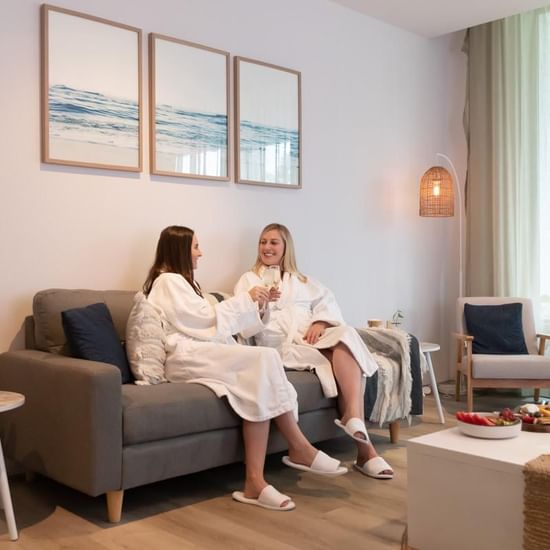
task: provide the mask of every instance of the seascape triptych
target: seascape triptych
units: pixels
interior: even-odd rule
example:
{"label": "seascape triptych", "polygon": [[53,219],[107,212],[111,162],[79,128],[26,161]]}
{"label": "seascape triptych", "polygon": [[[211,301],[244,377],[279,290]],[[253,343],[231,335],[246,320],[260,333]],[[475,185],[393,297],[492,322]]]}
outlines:
{"label": "seascape triptych", "polygon": [[[297,71],[242,57],[235,57],[234,113],[230,108],[230,53],[173,37],[149,33],[149,134],[150,172],[155,175],[229,181],[234,171],[236,182],[294,188],[301,188],[301,75]],[[122,24],[48,5],[42,5],[42,161],[48,163],[138,172],[142,170],[143,143],[142,62],[142,30]],[[231,163],[234,154],[235,168]]]}

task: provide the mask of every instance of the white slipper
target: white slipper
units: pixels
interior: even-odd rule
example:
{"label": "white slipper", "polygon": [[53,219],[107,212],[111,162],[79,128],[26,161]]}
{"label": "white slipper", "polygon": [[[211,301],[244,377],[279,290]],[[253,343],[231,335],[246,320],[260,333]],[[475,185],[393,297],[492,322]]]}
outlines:
{"label": "white slipper", "polygon": [[334,477],[342,475],[348,472],[348,469],[337,460],[331,457],[322,451],[318,451],[310,466],[305,466],[307,465],[292,462],[288,456],[283,456],[282,461],[285,465],[295,469],[328,477]]}
{"label": "white slipper", "polygon": [[[271,485],[268,485],[262,490],[257,499],[245,497],[243,492],[238,491],[232,492],[232,498],[239,502],[253,505],[275,511],[289,511],[294,509],[296,505],[295,504],[290,497],[281,493]],[[289,502],[284,506],[280,505],[287,500]]]}
{"label": "white slipper", "polygon": [[[393,471],[390,465],[381,457],[381,456],[377,456],[367,461],[361,467],[356,463],[354,463],[353,467],[360,472],[367,476],[372,477],[376,479],[392,479],[394,476]],[[390,474],[381,473],[387,470],[391,470],[393,472]]]}
{"label": "white slipper", "polygon": [[[348,420],[346,424],[343,424],[339,419],[335,419],[334,423],[343,430],[352,438],[357,441],[365,444],[369,442],[369,438],[364,421],[357,417],[353,417]],[[354,436],[358,432],[364,434],[365,438]]]}

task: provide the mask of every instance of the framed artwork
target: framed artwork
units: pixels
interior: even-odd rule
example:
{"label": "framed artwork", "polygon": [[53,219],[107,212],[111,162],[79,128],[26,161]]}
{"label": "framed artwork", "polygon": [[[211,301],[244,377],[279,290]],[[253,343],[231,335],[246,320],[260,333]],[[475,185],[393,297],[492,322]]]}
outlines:
{"label": "framed artwork", "polygon": [[104,19],[44,4],[41,8],[42,38],[42,144],[42,161],[48,163],[138,172],[142,170],[142,127],[141,68],[141,30]]}
{"label": "framed artwork", "polygon": [[229,53],[190,42],[152,33],[149,37],[150,87],[150,155],[151,173],[160,175],[225,180],[229,180],[229,148],[230,144],[229,115]]}
{"label": "framed artwork", "polygon": [[235,57],[236,173],[237,183],[257,184],[291,188],[301,188],[301,76],[300,72],[242,57]]}

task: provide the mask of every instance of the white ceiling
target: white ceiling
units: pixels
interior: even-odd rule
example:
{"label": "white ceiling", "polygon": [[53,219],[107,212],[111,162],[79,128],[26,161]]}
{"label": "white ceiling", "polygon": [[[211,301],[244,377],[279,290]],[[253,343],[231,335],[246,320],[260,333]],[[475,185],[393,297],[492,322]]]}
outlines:
{"label": "white ceiling", "polygon": [[541,7],[550,5],[550,0],[332,0],[337,3],[411,32],[430,38],[453,32]]}

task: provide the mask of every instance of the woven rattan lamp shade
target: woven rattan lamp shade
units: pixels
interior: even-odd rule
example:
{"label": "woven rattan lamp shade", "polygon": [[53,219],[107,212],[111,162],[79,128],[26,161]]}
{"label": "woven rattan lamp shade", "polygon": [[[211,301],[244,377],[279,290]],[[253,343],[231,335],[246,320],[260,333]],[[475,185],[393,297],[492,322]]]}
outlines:
{"label": "woven rattan lamp shade", "polygon": [[419,212],[420,216],[429,217],[450,217],[454,216],[454,195],[452,178],[449,172],[444,168],[440,166],[435,166],[426,171],[421,179]]}

